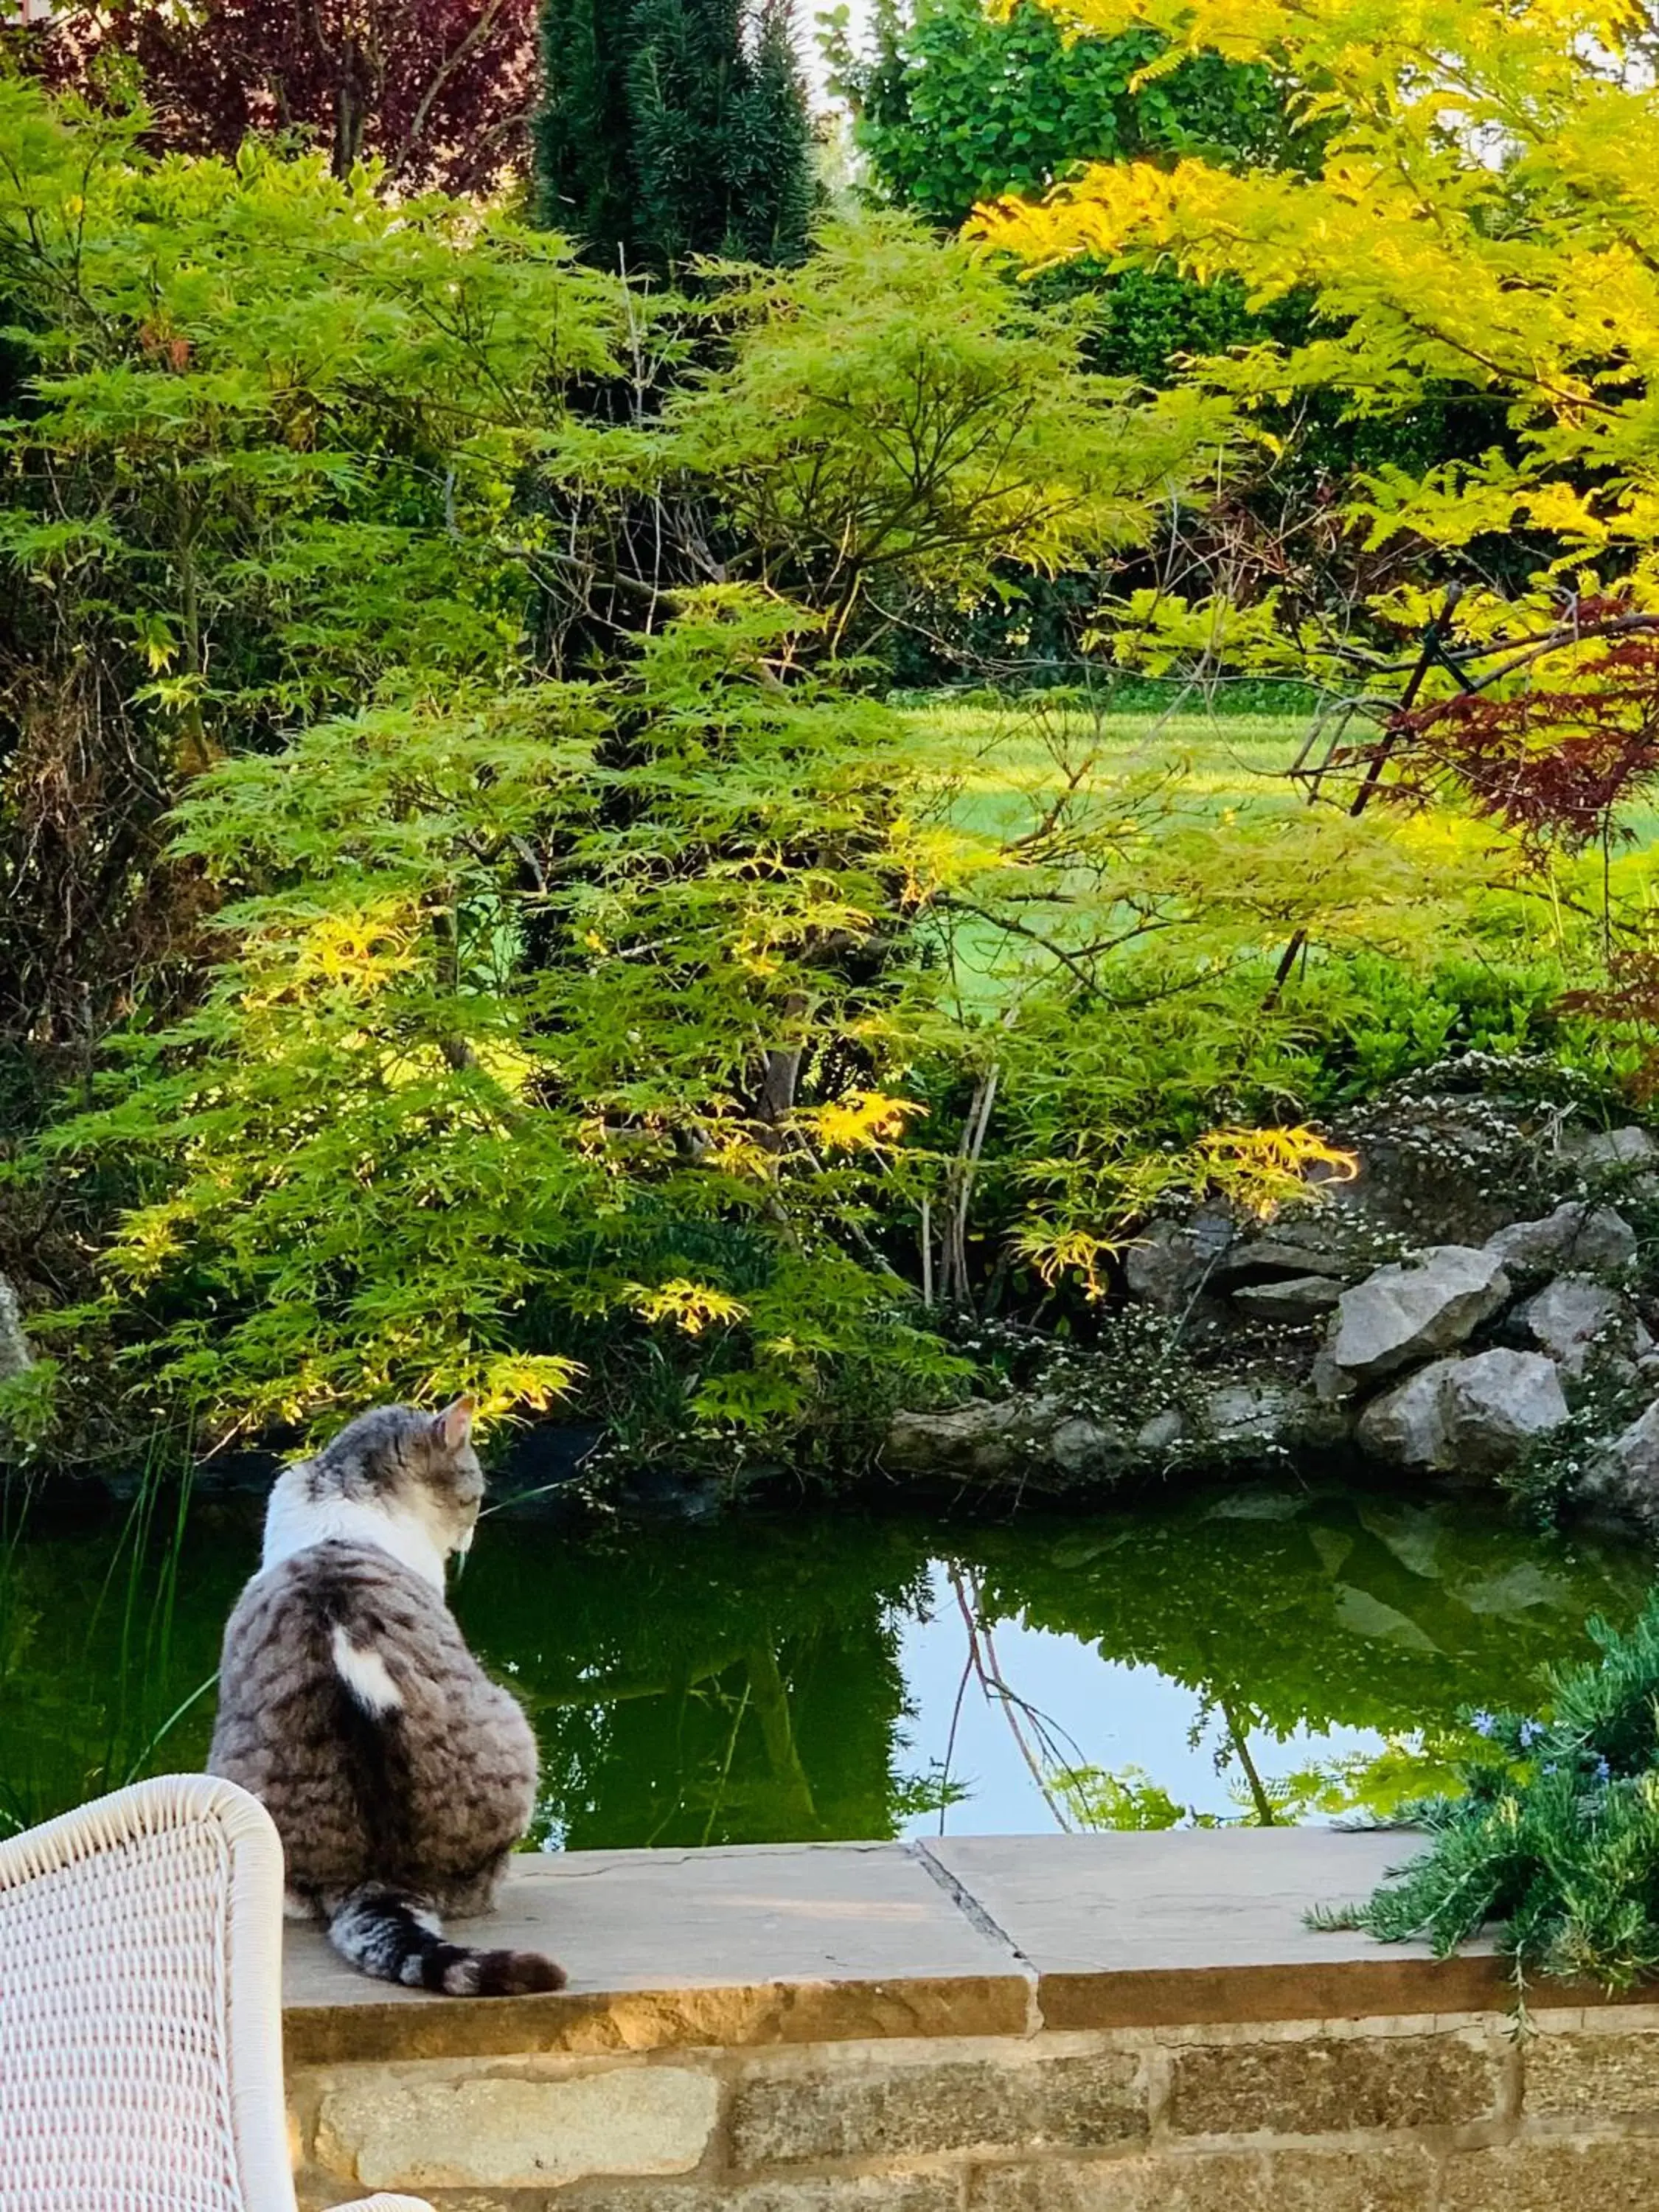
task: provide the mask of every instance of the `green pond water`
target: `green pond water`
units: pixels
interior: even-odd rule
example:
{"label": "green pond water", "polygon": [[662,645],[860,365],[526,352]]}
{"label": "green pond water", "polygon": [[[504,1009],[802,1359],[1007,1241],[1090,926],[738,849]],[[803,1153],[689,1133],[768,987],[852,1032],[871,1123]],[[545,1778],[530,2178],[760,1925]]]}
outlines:
{"label": "green pond water", "polygon": [[[574,1847],[713,1844],[1257,1819],[1322,1820],[1358,1806],[1382,1810],[1443,1773],[1465,1709],[1537,1703],[1543,1668],[1589,1653],[1588,1617],[1628,1621],[1650,1582],[1651,1560],[1634,1546],[1540,1535],[1466,1501],[1413,1501],[1316,1487],[1231,1489],[1139,1505],[987,1525],[823,1506],[698,1527],[635,1526],[581,1537],[551,1522],[489,1517],[454,1595],[473,1644],[527,1705],[543,1747],[542,1842]],[[258,1554],[256,1516],[225,1505],[198,1507],[181,1523],[165,1497],[88,1529],[11,1497],[0,1553],[0,1828],[25,1824],[145,1772],[192,1768],[206,1752],[222,1621]]]}

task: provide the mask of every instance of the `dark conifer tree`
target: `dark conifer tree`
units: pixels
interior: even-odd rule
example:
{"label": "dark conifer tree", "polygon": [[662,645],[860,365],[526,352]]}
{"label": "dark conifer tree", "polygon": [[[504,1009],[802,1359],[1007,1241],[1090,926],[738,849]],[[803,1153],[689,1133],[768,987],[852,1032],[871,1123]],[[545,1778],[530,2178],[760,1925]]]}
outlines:
{"label": "dark conifer tree", "polygon": [[811,124],[794,41],[792,0],[542,0],[543,100],[534,127],[538,207],[543,222],[575,234],[594,261],[666,271],[703,252],[785,263],[803,254],[814,198]]}

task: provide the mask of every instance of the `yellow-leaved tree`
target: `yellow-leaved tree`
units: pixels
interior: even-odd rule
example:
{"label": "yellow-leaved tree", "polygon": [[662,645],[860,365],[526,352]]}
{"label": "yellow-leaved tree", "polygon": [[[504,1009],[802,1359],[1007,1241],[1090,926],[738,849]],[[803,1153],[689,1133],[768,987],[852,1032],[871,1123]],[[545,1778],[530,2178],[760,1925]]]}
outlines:
{"label": "yellow-leaved tree", "polygon": [[1659,782],[1659,14],[1631,0],[1054,0],[1079,36],[1150,27],[1169,42],[1156,70],[1200,51],[1270,65],[1300,86],[1303,106],[1328,136],[1315,173],[1224,172],[1199,161],[1091,166],[1037,206],[1006,202],[978,211],[977,234],[1036,266],[1084,254],[1123,267],[1170,262],[1198,276],[1242,276],[1259,308],[1294,296],[1306,307],[1301,337],[1189,364],[1190,374],[1265,426],[1302,402],[1402,421],[1448,389],[1490,418],[1490,432],[1462,452],[1357,472],[1341,489],[1342,516],[1356,547],[1409,546],[1409,578],[1359,607],[1279,614],[1272,593],[1250,608],[1146,591],[1117,614],[1115,650],[1177,662],[1194,641],[1248,667],[1297,665],[1322,678],[1343,706],[1328,763],[1357,775],[1356,809],[1379,783],[1418,796],[1447,789],[1498,825],[1521,861],[1588,863],[1614,988],[1599,1005],[1652,1025],[1659,1016],[1659,974],[1645,866],[1626,869],[1624,902],[1609,858],[1638,799]]}
{"label": "yellow-leaved tree", "polygon": [[1007,203],[981,213],[980,232],[1034,262],[1089,252],[1125,261],[1173,260],[1198,276],[1237,272],[1262,303],[1301,289],[1316,297],[1319,316],[1305,344],[1244,349],[1210,373],[1245,404],[1313,389],[1336,390],[1358,413],[1405,410],[1432,384],[1461,383],[1491,401],[1492,446],[1479,463],[1384,474],[1367,494],[1377,531],[1412,529],[1437,548],[1462,548],[1481,534],[1528,526],[1548,534],[1559,561],[1607,562],[1650,591],[1659,538],[1659,421],[1650,397],[1659,361],[1659,16],[1649,7],[1607,0],[1062,0],[1061,11],[1083,32],[1154,27],[1171,41],[1163,67],[1194,50],[1270,63],[1304,86],[1303,103],[1330,129],[1319,172],[1224,173],[1200,163],[1093,165],[1039,207]]}

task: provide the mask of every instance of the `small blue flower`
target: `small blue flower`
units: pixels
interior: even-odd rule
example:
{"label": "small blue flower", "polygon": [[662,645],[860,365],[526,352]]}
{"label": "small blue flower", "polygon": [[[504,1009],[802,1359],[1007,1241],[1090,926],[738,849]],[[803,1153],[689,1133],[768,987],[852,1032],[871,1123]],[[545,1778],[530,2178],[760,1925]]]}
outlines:
{"label": "small blue flower", "polygon": [[1611,1768],[1607,1759],[1604,1755],[1597,1758],[1594,1771],[1595,1779],[1599,1782],[1607,1783],[1611,1778]]}
{"label": "small blue flower", "polygon": [[1554,1761],[1546,1761],[1541,1765],[1540,1771],[1543,1776],[1548,1777],[1555,1775],[1559,1770],[1558,1763]]}
{"label": "small blue flower", "polygon": [[[1534,1720],[1526,1720],[1520,1723],[1517,1732],[1518,1743],[1522,1752],[1529,1750],[1543,1737],[1546,1730],[1542,1723]],[[1553,1771],[1547,1767],[1546,1771]]]}
{"label": "small blue flower", "polygon": [[1474,1731],[1483,1737],[1490,1739],[1496,1735],[1498,1723],[1495,1716],[1489,1711],[1480,1711],[1469,1715],[1469,1725]]}

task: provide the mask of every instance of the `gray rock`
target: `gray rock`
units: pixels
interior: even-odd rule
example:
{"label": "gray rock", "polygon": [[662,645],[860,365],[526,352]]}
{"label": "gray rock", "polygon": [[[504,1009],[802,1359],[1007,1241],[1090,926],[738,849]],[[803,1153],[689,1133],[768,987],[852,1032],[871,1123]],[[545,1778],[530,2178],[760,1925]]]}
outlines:
{"label": "gray rock", "polygon": [[1335,1207],[1327,1207],[1313,1216],[1281,1222],[1263,1237],[1237,1241],[1217,1267],[1217,1279],[1228,1282],[1255,1274],[1302,1276],[1318,1273],[1342,1280],[1354,1280],[1373,1263],[1353,1252],[1354,1230],[1346,1213],[1339,1214]]}
{"label": "gray rock", "polygon": [[0,1382],[10,1380],[27,1371],[33,1364],[33,1356],[22,1327],[21,1307],[15,1291],[5,1277],[0,1274]]}
{"label": "gray rock", "polygon": [[1371,1401],[1362,1412],[1355,1429],[1355,1440],[1368,1455],[1399,1465],[1421,1468],[1440,1468],[1447,1462],[1448,1433],[1442,1386],[1455,1359],[1443,1359],[1423,1368]]}
{"label": "gray rock", "polygon": [[1232,1293],[1232,1303],[1239,1312],[1253,1319],[1267,1322],[1301,1322],[1314,1317],[1334,1308],[1341,1294],[1341,1284],[1325,1274],[1302,1274],[1273,1281],[1243,1285]]}
{"label": "gray rock", "polygon": [[1613,1208],[1592,1206],[1583,1200],[1569,1200],[1540,1219],[1511,1224],[1488,1240],[1485,1248],[1508,1270],[1522,1273],[1550,1272],[1561,1267],[1612,1272],[1624,1268],[1635,1256],[1638,1239],[1629,1223]]}
{"label": "gray rock", "polygon": [[890,1425],[884,1455],[887,1466],[895,1472],[924,1474],[944,1472],[988,1480],[1012,1471],[1018,1461],[1021,1437],[1029,1425],[1029,1408],[1018,1400],[998,1401],[979,1401],[938,1413],[899,1413]]}
{"label": "gray rock", "polygon": [[1623,1215],[1609,1206],[1588,1208],[1582,1226],[1561,1255],[1565,1264],[1575,1268],[1610,1273],[1622,1272],[1636,1258],[1637,1233]]}
{"label": "gray rock", "polygon": [[1411,1468],[1484,1476],[1510,1466],[1534,1438],[1560,1427],[1570,1416],[1557,1368],[1544,1354],[1499,1348],[1466,1357],[1442,1359],[1421,1370],[1367,1405],[1356,1427],[1356,1441],[1371,1455]]}
{"label": "gray rock", "polygon": [[1154,1414],[1141,1426],[1134,1440],[1137,1453],[1156,1460],[1176,1449],[1181,1443],[1186,1427],[1182,1414],[1175,1408],[1166,1408]]}
{"label": "gray rock", "polygon": [[1331,1446],[1346,1438],[1346,1419],[1322,1405],[1311,1390],[1286,1383],[1232,1379],[1214,1383],[1191,1414],[1171,1406],[1151,1416],[1135,1433],[1058,1387],[996,1401],[978,1401],[940,1412],[900,1413],[890,1425],[884,1457],[890,1471],[980,1486],[1004,1485],[1062,1495],[1091,1481],[1111,1483],[1136,1470],[1155,1474],[1176,1458],[1249,1459],[1285,1450]]}
{"label": "gray rock", "polygon": [[1377,1269],[1364,1281],[1342,1293],[1327,1343],[1332,1362],[1342,1373],[1359,1380],[1378,1379],[1423,1357],[1454,1350],[1509,1297],[1510,1281],[1496,1255],[1467,1245],[1431,1246],[1413,1261]]}
{"label": "gray rock", "polygon": [[1167,1310],[1184,1304],[1200,1287],[1231,1242],[1234,1232],[1230,1219],[1214,1208],[1205,1208],[1188,1222],[1155,1219],[1124,1255],[1125,1281],[1131,1295]]}
{"label": "gray rock", "polygon": [[1632,1170],[1652,1167],[1659,1159],[1659,1143],[1650,1131],[1638,1125],[1630,1125],[1615,1130],[1595,1133],[1572,1142],[1570,1154],[1586,1168],[1603,1170]]}
{"label": "gray rock", "polygon": [[1578,1489],[1581,1503],[1602,1508],[1648,1529],[1659,1526],[1659,1400],[1623,1431],[1593,1466]]}
{"label": "gray rock", "polygon": [[1310,1385],[1321,1403],[1328,1407],[1336,1407],[1357,1393],[1359,1386],[1355,1378],[1335,1364],[1328,1338],[1317,1352],[1309,1376]]}
{"label": "gray rock", "polygon": [[1064,1478],[1058,1488],[1091,1479],[1109,1480],[1123,1473],[1135,1455],[1127,1431],[1110,1420],[1048,1392],[996,1401],[976,1401],[940,1412],[898,1413],[890,1425],[883,1455],[891,1472],[931,1477],[946,1476],[968,1483],[1041,1482],[1043,1471]]}
{"label": "gray rock", "polygon": [[1583,1276],[1560,1275],[1522,1307],[1518,1317],[1534,1340],[1555,1360],[1569,1378],[1582,1376],[1597,1348],[1612,1357],[1628,1358],[1643,1355],[1652,1348],[1650,1338],[1624,1298],[1604,1285]]}
{"label": "gray rock", "polygon": [[1480,1474],[1496,1473],[1511,1465],[1532,1440],[1561,1427],[1570,1417],[1557,1365],[1542,1354],[1498,1347],[1453,1363],[1442,1385],[1449,1471]]}
{"label": "gray rock", "polygon": [[1060,1422],[1048,1438],[1047,1455],[1066,1474],[1079,1479],[1108,1475],[1121,1469],[1126,1457],[1126,1437],[1121,1429],[1082,1415],[1074,1415]]}
{"label": "gray rock", "polygon": [[1313,1389],[1273,1382],[1235,1381],[1213,1386],[1204,1401],[1200,1417],[1203,1430],[1213,1444],[1232,1455],[1258,1449],[1265,1453],[1329,1446],[1344,1439],[1346,1431],[1346,1419],[1321,1401]]}

